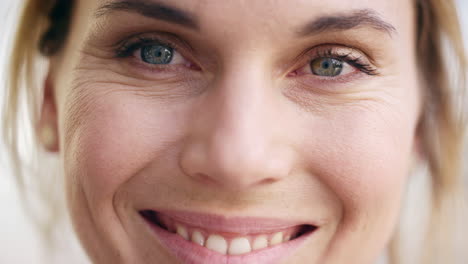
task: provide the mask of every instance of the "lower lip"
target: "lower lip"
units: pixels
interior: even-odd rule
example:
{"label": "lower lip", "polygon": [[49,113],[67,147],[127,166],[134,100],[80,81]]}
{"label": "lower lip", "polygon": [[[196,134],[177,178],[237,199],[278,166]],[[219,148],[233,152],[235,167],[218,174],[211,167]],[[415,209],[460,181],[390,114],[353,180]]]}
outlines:
{"label": "lower lip", "polygon": [[316,232],[311,232],[303,235],[293,240],[271,247],[242,255],[234,256],[226,255],[215,252],[204,247],[188,241],[183,238],[179,235],[170,232],[153,223],[149,222],[145,218],[145,222],[150,225],[151,229],[155,232],[156,236],[164,247],[185,264],[199,264],[218,263],[241,264],[249,263],[264,264],[276,264],[280,262],[293,254],[300,246],[304,244],[309,237]]}

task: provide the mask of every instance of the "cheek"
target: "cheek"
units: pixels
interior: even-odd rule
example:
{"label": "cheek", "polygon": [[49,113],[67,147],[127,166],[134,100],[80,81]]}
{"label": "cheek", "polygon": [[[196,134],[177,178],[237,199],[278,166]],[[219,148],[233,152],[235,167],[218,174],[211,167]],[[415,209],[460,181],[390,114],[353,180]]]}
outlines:
{"label": "cheek", "polygon": [[78,103],[71,112],[75,109],[87,109],[74,117],[75,122],[65,124],[65,134],[67,134],[65,150],[65,170],[68,178],[82,188],[86,197],[94,203],[103,204],[111,199],[122,185],[157,157],[167,155],[167,146],[175,142],[180,135],[180,125],[184,123],[182,115],[166,105],[162,107],[150,99],[130,95],[124,92],[111,92],[101,96],[93,96],[93,99]]}
{"label": "cheek", "polygon": [[412,158],[414,135],[414,127],[416,123],[416,115],[410,114],[396,113],[395,109],[380,107],[373,109],[365,109],[351,108],[315,121],[309,131],[315,131],[303,150],[310,164],[310,170],[326,184],[339,199],[343,205],[344,214],[341,223],[342,228],[349,231],[363,230],[372,237],[371,230],[375,229],[375,234],[379,236],[387,234],[396,220],[400,202]]}

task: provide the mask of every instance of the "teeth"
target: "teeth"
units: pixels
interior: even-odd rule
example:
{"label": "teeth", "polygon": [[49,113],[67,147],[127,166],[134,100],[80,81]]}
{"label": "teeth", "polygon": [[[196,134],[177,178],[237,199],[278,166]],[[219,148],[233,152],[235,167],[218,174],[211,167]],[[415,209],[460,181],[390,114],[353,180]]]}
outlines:
{"label": "teeth", "polygon": [[198,231],[194,231],[192,235],[192,237],[191,241],[202,246],[204,246],[205,242],[204,236]]}
{"label": "teeth", "polygon": [[185,227],[178,225],[176,227],[176,232],[186,240],[189,240],[189,237],[187,229]]}
{"label": "teeth", "polygon": [[258,236],[254,241],[253,246],[253,250],[257,250],[262,249],[268,247],[268,240],[266,235],[260,235],[262,236]]}
{"label": "teeth", "polygon": [[275,233],[272,237],[270,241],[270,246],[277,245],[283,242],[283,232],[277,232],[279,233]]}
{"label": "teeth", "polygon": [[243,237],[239,237],[241,238],[236,238],[231,241],[228,253],[231,255],[239,255],[251,252],[251,247],[250,243],[248,239]]}
{"label": "teeth", "polygon": [[207,240],[206,243],[205,247],[209,249],[217,252],[222,254],[226,254],[228,246],[226,240],[222,237],[218,235],[210,235]]}
{"label": "teeth", "polygon": [[213,234],[206,239],[202,232],[203,231],[190,229],[176,222],[175,227],[175,233],[187,240],[222,254],[237,255],[246,254],[256,250],[259,250],[280,244],[291,240],[291,234],[285,234],[282,232],[278,232],[271,235],[267,234],[244,237],[238,237],[233,239],[227,240],[221,235]]}

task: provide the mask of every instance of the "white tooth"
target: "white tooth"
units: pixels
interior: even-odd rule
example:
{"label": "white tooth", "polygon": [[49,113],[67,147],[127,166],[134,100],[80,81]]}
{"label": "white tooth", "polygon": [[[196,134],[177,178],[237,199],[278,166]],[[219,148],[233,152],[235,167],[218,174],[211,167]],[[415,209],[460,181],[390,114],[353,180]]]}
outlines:
{"label": "white tooth", "polygon": [[239,255],[251,252],[251,247],[250,243],[248,239],[243,237],[238,237],[240,238],[236,238],[231,241],[228,252],[231,255]]}
{"label": "white tooth", "polygon": [[284,237],[283,242],[286,242],[291,240],[291,235],[287,235],[289,236]]}
{"label": "white tooth", "polygon": [[187,229],[185,227],[178,225],[176,225],[176,232],[186,240],[189,240],[189,237]]}
{"label": "white tooth", "polygon": [[222,236],[216,235],[210,235],[207,240],[205,246],[205,247],[209,249],[217,252],[222,254],[226,254],[228,246],[226,241]]}
{"label": "white tooth", "polygon": [[202,246],[204,246],[205,241],[204,236],[200,233],[202,232],[196,231],[194,231],[192,235],[192,237],[191,241]]}
{"label": "white tooth", "polygon": [[277,232],[279,233],[275,233],[272,237],[270,241],[270,246],[276,245],[282,243],[283,239],[283,232]]}
{"label": "white tooth", "polygon": [[257,250],[262,249],[268,247],[268,240],[266,235],[262,235],[257,237],[256,237],[253,244],[253,250]]}

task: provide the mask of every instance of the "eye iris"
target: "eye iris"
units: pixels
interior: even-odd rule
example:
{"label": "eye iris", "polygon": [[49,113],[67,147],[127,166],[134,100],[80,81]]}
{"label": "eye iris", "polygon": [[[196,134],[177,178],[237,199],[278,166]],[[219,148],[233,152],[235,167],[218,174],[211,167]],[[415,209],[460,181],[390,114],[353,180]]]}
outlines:
{"label": "eye iris", "polygon": [[169,47],[162,45],[149,45],[141,48],[141,56],[142,60],[148,63],[153,64],[167,64],[171,62],[173,57],[173,49]]}
{"label": "eye iris", "polygon": [[311,67],[312,71],[315,75],[322,76],[332,77],[337,76],[342,72],[343,68],[343,62],[339,60],[331,58],[318,58],[311,62]]}

